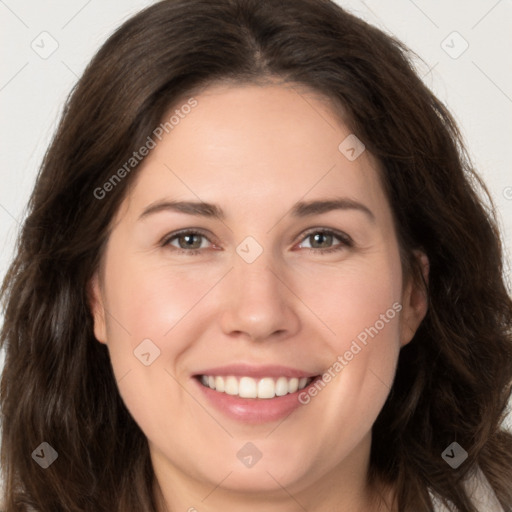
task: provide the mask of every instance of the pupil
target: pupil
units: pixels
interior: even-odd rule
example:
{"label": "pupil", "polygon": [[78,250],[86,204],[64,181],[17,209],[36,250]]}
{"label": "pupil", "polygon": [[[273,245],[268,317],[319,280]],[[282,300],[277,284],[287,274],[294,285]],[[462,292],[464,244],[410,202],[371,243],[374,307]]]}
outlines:
{"label": "pupil", "polygon": [[322,241],[324,242],[324,246],[327,241],[327,245],[329,245],[330,240],[332,237],[332,235],[327,235],[323,233],[318,233],[314,235],[313,234],[314,241],[320,245],[322,245]]}
{"label": "pupil", "polygon": [[[184,235],[183,234],[182,239],[185,239],[185,246],[190,248],[190,247],[194,246],[194,242],[196,242],[197,242],[198,237],[195,235],[191,235],[187,234],[189,235]],[[197,247],[197,243],[195,245],[195,247]]]}

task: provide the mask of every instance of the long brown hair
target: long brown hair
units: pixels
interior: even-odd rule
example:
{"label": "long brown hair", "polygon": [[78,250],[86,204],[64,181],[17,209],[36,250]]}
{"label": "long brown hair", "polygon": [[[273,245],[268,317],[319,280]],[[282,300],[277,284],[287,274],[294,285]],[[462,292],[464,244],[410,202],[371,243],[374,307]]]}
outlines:
{"label": "long brown hair", "polygon": [[[429,489],[462,512],[476,512],[462,482],[480,467],[506,512],[512,511],[512,435],[501,428],[512,386],[512,303],[503,281],[502,250],[492,203],[485,188],[473,170],[454,120],[441,102],[427,89],[415,72],[410,52],[399,42],[326,0],[164,0],[147,8],[123,24],[100,49],[69,96],[58,130],[43,160],[17,246],[17,253],[1,289],[5,318],[0,341],[7,354],[1,384],[2,454],[5,511],[128,512],[155,511],[154,478],[146,439],[120,399],[106,347],[95,340],[86,287],[101,258],[112,219],[137,171],[136,167],[99,199],[96,193],[150,136],[166,111],[179,99],[216,81],[258,82],[276,78],[310,87],[344,108],[344,121],[381,163],[383,180],[394,215],[406,270],[416,279],[421,279],[412,251],[422,249],[430,258],[429,311],[412,341],[401,350],[393,388],[374,426],[369,477],[394,484],[400,511],[433,511]],[[56,449],[59,458],[44,471],[30,455],[44,441]],[[469,454],[467,460],[454,470],[441,454],[454,440]]]}

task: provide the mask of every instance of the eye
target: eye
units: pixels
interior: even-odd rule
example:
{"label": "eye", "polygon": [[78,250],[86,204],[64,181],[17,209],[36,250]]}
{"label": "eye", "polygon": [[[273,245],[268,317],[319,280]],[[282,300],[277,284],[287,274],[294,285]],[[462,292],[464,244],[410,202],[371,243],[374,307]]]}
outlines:
{"label": "eye", "polygon": [[[303,237],[299,247],[317,253],[324,254],[342,250],[346,248],[354,245],[352,239],[344,233],[335,231],[330,229],[317,228],[311,230]],[[199,254],[211,244],[212,248],[217,248],[202,231],[188,229],[173,233],[163,239],[160,245],[163,247],[169,247],[181,254],[194,255]],[[302,246],[305,242],[309,243],[309,246]],[[337,244],[333,245],[337,240]]]}
{"label": "eye", "polygon": [[[304,244],[304,240],[309,242],[309,246],[304,247],[310,251],[322,253],[329,253],[342,250],[348,247],[353,247],[353,240],[346,234],[328,229],[315,228],[315,229],[308,232],[302,240],[303,240],[300,245]],[[333,243],[337,240],[339,243],[333,246]]]}
{"label": "eye", "polygon": [[182,254],[187,253],[188,255],[192,255],[200,253],[202,249],[207,248],[207,244],[203,243],[206,241],[210,243],[205,234],[199,231],[191,230],[184,230],[179,232],[174,233],[167,237],[162,241],[161,246],[166,247],[170,247]]}

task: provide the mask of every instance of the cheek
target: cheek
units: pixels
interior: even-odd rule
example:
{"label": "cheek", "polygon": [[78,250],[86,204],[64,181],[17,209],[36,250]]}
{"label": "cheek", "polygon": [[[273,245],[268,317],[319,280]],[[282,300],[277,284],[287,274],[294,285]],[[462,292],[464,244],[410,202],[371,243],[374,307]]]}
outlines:
{"label": "cheek", "polygon": [[369,336],[366,330],[377,324],[377,331],[387,332],[386,337],[390,337],[392,330],[395,336],[398,332],[398,321],[402,291],[402,273],[398,250],[393,247],[385,247],[369,255],[356,256],[334,265],[318,265],[305,268],[295,274],[293,288],[304,303],[318,319],[317,326],[326,328],[326,335],[338,353],[342,353],[349,348],[351,341],[360,336],[362,343]]}
{"label": "cheek", "polygon": [[318,348],[318,354],[322,353],[326,369],[323,380],[330,391],[325,392],[321,389],[317,397],[310,397],[331,419],[332,424],[348,424],[356,418],[365,426],[369,428],[383,405],[393,382],[400,346],[400,329],[402,274],[398,252],[393,249],[362,259],[355,258],[335,268],[316,269],[314,274],[303,274],[297,282],[303,301],[319,320],[314,323],[326,332],[323,346]]}
{"label": "cheek", "polygon": [[177,375],[175,369],[182,357],[198,334],[195,330],[198,321],[192,323],[194,307],[215,283],[215,276],[211,275],[186,273],[160,265],[144,265],[137,259],[124,258],[119,266],[113,257],[106,266],[107,286],[107,339],[109,352],[120,395],[132,416],[150,440],[166,438],[173,425],[173,420],[178,414],[192,417],[198,414],[197,407],[183,391],[176,379]]}
{"label": "cheek", "polygon": [[[160,263],[152,264],[149,258],[144,262],[135,259],[125,259],[122,266],[111,265],[108,275],[108,303],[111,314],[111,340],[114,345],[119,338],[129,337],[134,347],[145,338],[160,340],[164,351],[163,343],[171,338],[175,327],[192,312],[194,308],[213,287],[220,277],[213,269],[200,269],[196,272],[190,269],[185,270]],[[178,349],[177,344],[172,345]]]}
{"label": "cheek", "polygon": [[[147,264],[136,258],[125,258],[118,264],[113,257],[106,265],[107,287],[107,335],[108,347],[114,373],[122,399],[141,428],[150,439],[157,439],[168,434],[175,411],[180,411],[180,416],[189,413],[190,418],[201,414],[197,406],[183,390],[176,379],[182,380],[184,368],[183,361],[194,346],[194,341],[200,338],[203,327],[201,309],[208,294],[222,278],[222,271],[218,269],[186,270],[160,263]],[[165,411],[160,421],[154,421],[158,411]]]}

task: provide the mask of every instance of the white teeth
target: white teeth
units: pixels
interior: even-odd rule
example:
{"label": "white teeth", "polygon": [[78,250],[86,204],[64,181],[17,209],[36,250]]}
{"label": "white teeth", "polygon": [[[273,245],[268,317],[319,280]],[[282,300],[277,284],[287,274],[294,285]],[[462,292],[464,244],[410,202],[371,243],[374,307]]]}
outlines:
{"label": "white teeth", "polygon": [[215,376],[215,381],[214,386],[208,386],[211,387],[212,389],[216,389],[217,391],[224,392],[225,390],[224,378],[222,377],[217,376],[216,378]]}
{"label": "white teeth", "polygon": [[299,379],[297,378],[293,378],[289,380],[288,385],[288,391],[289,393],[293,393],[297,391],[298,389]]}
{"label": "white teeth", "polygon": [[226,394],[239,396],[243,398],[251,398],[270,399],[276,396],[283,396],[304,388],[311,383],[313,379],[308,377],[296,378],[292,378],[280,377],[276,379],[270,377],[266,377],[258,380],[251,377],[219,376],[210,376],[202,375],[200,379],[203,385],[219,392],[225,392]]}
{"label": "white teeth", "polygon": [[245,398],[257,398],[258,393],[257,388],[257,383],[255,379],[248,377],[241,377],[239,384],[239,391],[238,393],[240,397]]}
{"label": "white teeth", "polygon": [[262,378],[258,383],[257,394],[259,398],[274,398],[275,394],[275,384],[273,378]]}
{"label": "white teeth", "polygon": [[283,396],[287,394],[288,392],[288,379],[285,377],[279,377],[276,382],[275,389],[275,395],[278,396]]}
{"label": "white teeth", "polygon": [[225,379],[225,393],[229,394],[230,395],[238,395],[238,382],[236,378],[232,376],[230,376]]}

